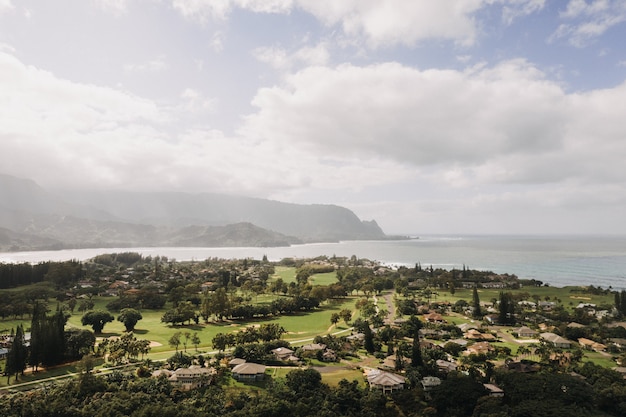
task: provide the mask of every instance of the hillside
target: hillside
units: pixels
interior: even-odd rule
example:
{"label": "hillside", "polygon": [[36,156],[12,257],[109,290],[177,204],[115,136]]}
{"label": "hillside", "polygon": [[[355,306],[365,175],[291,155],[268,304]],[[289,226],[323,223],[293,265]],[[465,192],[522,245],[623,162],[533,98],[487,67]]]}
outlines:
{"label": "hillside", "polygon": [[184,246],[220,247],[229,246],[285,246],[295,243],[371,239],[385,239],[386,235],[374,221],[361,221],[351,210],[335,205],[300,205],[256,198],[207,193],[198,194],[166,192],[50,192],[30,180],[0,174],[0,229],[0,250],[19,250],[91,247]]}

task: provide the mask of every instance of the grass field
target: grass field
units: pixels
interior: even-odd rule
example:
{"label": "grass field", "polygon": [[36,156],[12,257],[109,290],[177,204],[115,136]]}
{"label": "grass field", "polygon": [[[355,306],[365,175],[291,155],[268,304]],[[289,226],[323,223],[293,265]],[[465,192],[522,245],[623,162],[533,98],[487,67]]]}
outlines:
{"label": "grass field", "polygon": [[[615,302],[613,294],[603,295],[597,295],[578,292],[579,287],[525,287],[517,290],[482,289],[478,289],[478,293],[481,303],[490,302],[494,299],[498,299],[501,291],[510,292],[514,294],[521,293],[528,293],[530,297],[528,301],[533,301],[533,295],[538,296],[541,301],[545,301],[547,296],[550,301],[559,301],[567,309],[573,309],[580,303],[590,303],[598,305],[611,305]],[[450,294],[449,290],[441,290],[431,297],[431,302],[439,302],[448,301],[452,303],[462,299],[471,302],[472,298],[472,290],[468,289],[456,289],[455,294]]]}

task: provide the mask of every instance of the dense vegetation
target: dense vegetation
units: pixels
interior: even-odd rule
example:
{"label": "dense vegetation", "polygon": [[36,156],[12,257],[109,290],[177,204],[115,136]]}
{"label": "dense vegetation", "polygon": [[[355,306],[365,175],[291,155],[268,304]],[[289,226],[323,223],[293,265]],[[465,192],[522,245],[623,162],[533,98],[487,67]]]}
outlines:
{"label": "dense vegetation", "polygon": [[[262,260],[210,260],[180,263],[166,258],[127,253],[103,255],[88,262],[49,263],[12,269],[4,264],[0,270],[15,271],[9,289],[0,292],[3,318],[12,318],[17,325],[7,339],[12,341],[3,370],[8,380],[18,379],[27,366],[46,368],[81,359],[78,379],[43,386],[35,391],[0,395],[0,409],[9,416],[150,416],[154,415],[237,416],[491,416],[619,416],[626,414],[626,383],[619,373],[589,360],[626,362],[625,350],[614,343],[602,355],[577,347],[562,349],[546,342],[514,344],[505,341],[502,334],[516,335],[513,326],[542,327],[573,341],[583,338],[598,344],[626,338],[626,328],[616,323],[621,317],[626,293],[592,287],[550,291],[540,282],[518,280],[516,276],[468,269],[447,271],[419,265],[390,269],[364,259],[348,258],[285,259],[277,264]],[[165,330],[164,343],[176,351],[166,362],[170,369],[197,364],[217,368],[217,377],[188,391],[166,379],[149,377],[161,364],[144,358],[150,351],[150,341],[136,336],[157,331],[157,327]],[[361,377],[325,383],[320,370],[357,369],[362,366],[379,367],[406,377],[405,389],[388,394],[368,388]],[[324,351],[308,352],[282,338],[287,332],[297,330],[280,325],[282,317],[295,317],[303,322],[326,308],[328,330],[312,340],[331,351],[332,359],[323,356]],[[224,355],[279,367],[267,373],[265,382],[234,385]],[[486,351],[469,353],[459,343],[464,331],[454,324],[484,323],[483,333],[494,340]],[[299,369],[272,354],[274,348],[292,349],[299,363],[319,367]],[[105,368],[93,371],[94,359],[113,365],[132,363],[139,367],[107,373]],[[342,322],[352,327],[355,338],[329,334]],[[503,397],[489,395],[484,383],[496,384],[506,392]],[[441,383],[428,389],[423,386],[424,377],[438,377]],[[106,334],[98,344],[95,337],[116,324],[124,329]],[[202,341],[198,333],[213,328],[212,338]],[[69,328],[68,318],[90,328]],[[455,363],[455,369],[442,369],[441,363]],[[208,345],[219,352],[210,356],[205,350]],[[275,273],[289,268],[290,276]],[[382,365],[394,357],[394,365]],[[578,307],[573,300],[586,300]]]}

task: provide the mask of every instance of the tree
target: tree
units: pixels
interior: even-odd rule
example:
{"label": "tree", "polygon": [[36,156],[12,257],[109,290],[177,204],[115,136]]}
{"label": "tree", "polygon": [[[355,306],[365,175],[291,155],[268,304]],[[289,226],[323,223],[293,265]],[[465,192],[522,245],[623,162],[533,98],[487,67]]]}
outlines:
{"label": "tree", "polygon": [[352,318],[352,311],[348,309],[342,309],[339,313],[339,315],[344,322],[348,325]]}
{"label": "tree", "polygon": [[98,334],[102,333],[102,331],[106,323],[114,321],[114,317],[108,312],[100,310],[96,310],[85,313],[80,321],[84,325],[91,325],[93,329],[94,333]]}
{"label": "tree", "polygon": [[44,303],[36,302],[34,306],[31,322],[31,330],[30,353],[29,362],[35,372],[36,372],[39,365],[42,361],[45,349],[46,339],[45,341],[44,331],[46,323],[46,309]]}
{"label": "tree", "polygon": [[336,325],[340,320],[341,318],[339,314],[335,312],[331,314],[330,321],[332,325]]}
{"label": "tree", "polygon": [[375,347],[373,333],[367,321],[365,321],[366,325],[364,329],[364,348],[365,348],[367,352],[371,354],[375,352],[376,348]]}
{"label": "tree", "polygon": [[198,347],[201,343],[201,341],[199,337],[197,332],[194,332],[192,336],[191,341],[195,348],[196,352],[198,351]]}
{"label": "tree", "polygon": [[133,331],[137,322],[142,319],[142,315],[138,310],[131,308],[125,308],[121,310],[120,314],[117,318],[117,320],[123,323],[127,332]]}
{"label": "tree", "polygon": [[480,300],[478,295],[477,286],[475,285],[473,289],[473,317],[476,318],[482,318],[482,313],[480,304]]}
{"label": "tree", "polygon": [[500,324],[504,324],[509,325],[515,323],[515,318],[514,313],[515,305],[511,293],[500,292],[499,303],[498,302],[499,314],[499,318],[498,320]]}
{"label": "tree", "polygon": [[26,368],[28,351],[25,342],[23,326],[19,325],[16,331],[9,351],[7,355],[5,372],[8,376],[8,380],[12,374],[15,374],[15,379],[17,382],[19,373],[23,374]]}
{"label": "tree", "polygon": [[66,358],[72,360],[79,360],[84,356],[93,353],[93,349],[96,341],[96,337],[92,331],[85,329],[77,329],[73,328],[65,331],[66,349]]}
{"label": "tree", "polygon": [[173,334],[168,341],[168,344],[173,347],[175,347],[175,348],[178,353],[178,347],[180,346],[181,342],[181,338],[182,332],[177,332]]}

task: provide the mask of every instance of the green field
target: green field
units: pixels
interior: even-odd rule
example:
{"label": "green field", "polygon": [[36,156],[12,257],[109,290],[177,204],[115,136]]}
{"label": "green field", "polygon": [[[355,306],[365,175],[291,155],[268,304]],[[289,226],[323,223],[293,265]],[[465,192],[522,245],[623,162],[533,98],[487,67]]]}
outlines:
{"label": "green field", "polygon": [[[513,290],[509,289],[502,290],[498,289],[478,289],[479,298],[481,302],[488,303],[495,299],[497,300],[501,291],[510,292],[514,294],[525,293],[529,295],[529,301],[533,301],[533,296],[537,296],[541,301],[545,301],[547,296],[550,302],[551,300],[563,305],[567,309],[573,309],[580,303],[590,303],[598,305],[613,305],[615,297],[611,294],[605,295],[597,295],[585,293],[577,291],[580,287],[543,287],[524,287],[520,289]],[[449,290],[439,290],[434,293],[429,301],[434,302],[442,302],[446,301],[453,303],[459,300],[463,299],[470,302],[472,298],[472,290],[468,289],[456,289],[455,294],[450,294]]]}

